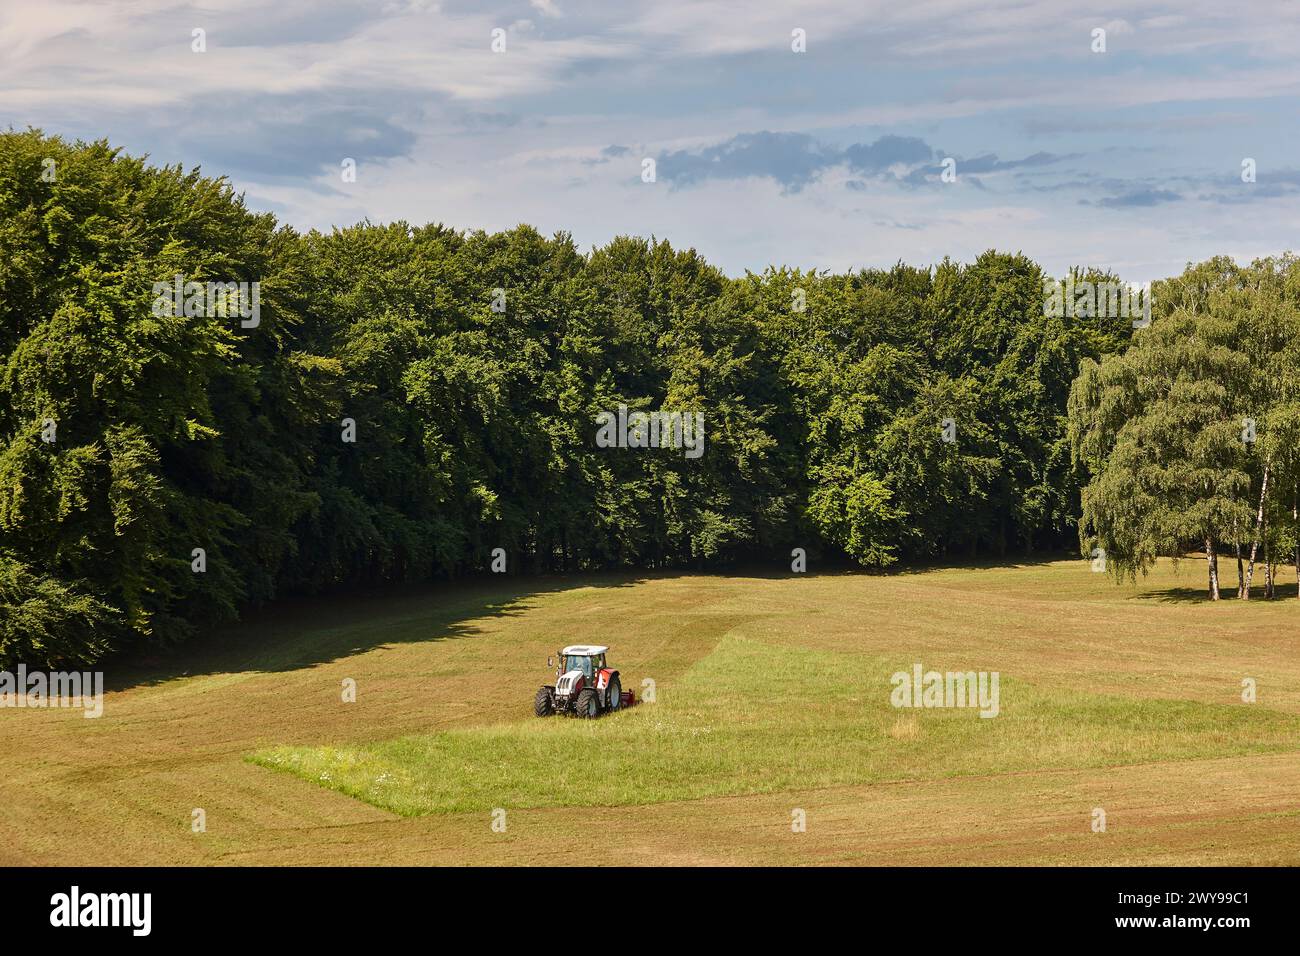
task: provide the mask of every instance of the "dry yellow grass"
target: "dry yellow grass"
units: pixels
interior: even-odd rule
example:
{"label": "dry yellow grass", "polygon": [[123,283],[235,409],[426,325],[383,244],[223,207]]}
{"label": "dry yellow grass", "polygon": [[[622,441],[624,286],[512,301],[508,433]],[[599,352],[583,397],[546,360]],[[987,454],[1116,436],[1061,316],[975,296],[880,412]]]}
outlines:
{"label": "dry yellow grass", "polygon": [[[1293,746],[1246,754],[1237,739],[1210,744],[1226,752],[1196,758],[1082,767],[1088,746],[1076,742],[1049,765],[1010,772],[964,773],[609,807],[553,806],[510,809],[506,833],[493,833],[489,814],[477,811],[401,817],[330,789],[249,763],[250,752],[286,745],[352,747],[441,730],[515,726],[529,722],[532,691],[547,675],[545,657],[563,643],[601,640],[632,686],[651,675],[668,696],[725,641],[866,659],[995,670],[1039,692],[1080,691],[1164,704],[1251,709],[1275,738],[1300,712],[1300,601],[1203,603],[1199,565],[1163,566],[1137,587],[1117,587],[1078,560],[1018,566],[874,575],[605,577],[438,588],[420,594],[289,603],[152,671],[108,672],[112,690],[99,721],[68,711],[0,710],[0,864],[288,864],[553,863],[584,859],[593,825],[607,834],[623,863],[1170,864],[1300,862],[1300,759]],[[930,714],[892,715],[880,737],[896,746],[925,748],[931,741]],[[1242,678],[1258,681],[1259,703],[1241,704]],[[358,703],[340,703],[340,682],[357,680]],[[1107,810],[1107,833],[1092,833],[1092,808]],[[206,810],[207,833],[190,832],[193,808]],[[807,832],[791,833],[791,811],[806,811]],[[855,689],[836,699],[836,709],[856,703]],[[647,720],[656,704],[624,716]]]}

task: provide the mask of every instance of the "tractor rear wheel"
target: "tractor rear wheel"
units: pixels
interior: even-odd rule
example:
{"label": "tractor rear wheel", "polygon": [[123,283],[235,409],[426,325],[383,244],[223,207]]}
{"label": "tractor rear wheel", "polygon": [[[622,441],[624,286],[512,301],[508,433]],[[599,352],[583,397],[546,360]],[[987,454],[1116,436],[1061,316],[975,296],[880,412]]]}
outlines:
{"label": "tractor rear wheel", "polygon": [[596,689],[588,687],[583,689],[578,695],[575,703],[574,712],[577,717],[587,719],[595,718],[599,712],[599,699]]}
{"label": "tractor rear wheel", "polygon": [[621,708],[621,683],[618,677],[613,677],[608,686],[608,710],[615,711]]}
{"label": "tractor rear wheel", "polygon": [[554,711],[554,703],[550,689],[544,686],[537,691],[535,696],[534,707],[534,712],[537,717],[545,717],[551,715]]}

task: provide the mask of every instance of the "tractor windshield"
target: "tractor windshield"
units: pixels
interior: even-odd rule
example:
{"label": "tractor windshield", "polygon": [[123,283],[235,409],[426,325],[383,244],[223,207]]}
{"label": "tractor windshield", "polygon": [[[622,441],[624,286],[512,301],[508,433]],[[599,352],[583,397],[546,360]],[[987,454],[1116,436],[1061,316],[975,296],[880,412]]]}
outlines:
{"label": "tractor windshield", "polygon": [[594,675],[593,666],[593,659],[588,656],[583,656],[571,655],[566,660],[565,671],[580,670],[586,679],[592,679]]}

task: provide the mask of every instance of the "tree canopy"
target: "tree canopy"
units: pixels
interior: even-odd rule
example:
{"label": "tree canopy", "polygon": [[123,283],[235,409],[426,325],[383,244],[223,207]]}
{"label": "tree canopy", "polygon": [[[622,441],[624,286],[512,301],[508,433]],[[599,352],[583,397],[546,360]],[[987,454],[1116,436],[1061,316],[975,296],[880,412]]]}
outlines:
{"label": "tree canopy", "polygon": [[1123,353],[1084,359],[1068,403],[1073,456],[1092,477],[1082,492],[1081,540],[1103,551],[1108,569],[1120,578],[1146,571],[1157,557],[1204,549],[1210,597],[1219,598],[1218,556],[1230,548],[1238,560],[1238,596],[1249,597],[1257,559],[1265,560],[1266,590],[1271,595],[1277,558],[1297,552],[1297,494],[1300,482],[1300,262],[1288,255],[1239,266],[1224,257],[1210,260],[1156,286],[1154,322]]}
{"label": "tree canopy", "polygon": [[[584,254],[565,233],[545,237],[526,225],[495,234],[397,222],[302,234],[248,208],[225,180],[134,159],[109,146],[11,130],[0,144],[0,663],[85,664],[115,649],[176,642],[282,594],[463,575],[486,569],[501,548],[512,572],[721,566],[748,561],[788,564],[791,548],[871,566],[1063,547],[1079,534],[1104,546],[1118,574],[1145,569],[1155,555],[1232,541],[1276,555],[1294,546],[1297,430],[1295,305],[1300,275],[1289,258],[1242,269],[1215,259],[1166,284],[1155,324],[1136,333],[1126,320],[1053,315],[1043,308],[1043,271],[1026,257],[989,251],[972,263],[832,273],[776,267],[735,279],[669,242],[622,236]],[[703,413],[705,452],[693,459],[677,448],[603,448],[596,443],[597,415],[620,409]],[[228,309],[158,308],[158,284],[257,283],[261,302],[255,323]],[[1247,446],[1233,438],[1253,415],[1259,440]]]}

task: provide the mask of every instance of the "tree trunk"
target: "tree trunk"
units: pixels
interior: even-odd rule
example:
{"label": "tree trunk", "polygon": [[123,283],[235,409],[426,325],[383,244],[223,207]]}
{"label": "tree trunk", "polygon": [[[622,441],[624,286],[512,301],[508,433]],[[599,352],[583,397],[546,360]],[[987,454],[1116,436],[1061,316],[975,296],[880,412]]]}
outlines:
{"label": "tree trunk", "polygon": [[1243,599],[1249,599],[1257,552],[1261,540],[1264,527],[1266,499],[1270,473],[1270,466],[1267,462],[1263,474],[1259,503],[1256,520],[1256,527],[1250,551],[1249,560],[1243,595]]}
{"label": "tree trunk", "polygon": [[1263,557],[1265,565],[1265,594],[1267,599],[1273,596],[1272,589],[1271,550],[1269,540],[1269,528],[1267,522],[1267,513],[1265,512],[1260,527],[1260,538],[1263,550]]}
{"label": "tree trunk", "polygon": [[1217,557],[1212,538],[1206,537],[1206,554],[1209,582],[1209,591],[1210,599],[1216,601],[1220,599]]}
{"label": "tree trunk", "polygon": [[1243,596],[1245,588],[1244,569],[1243,555],[1239,532],[1238,532],[1236,519],[1234,517],[1234,543],[1236,555],[1237,575],[1238,579],[1237,596],[1239,599]]}

